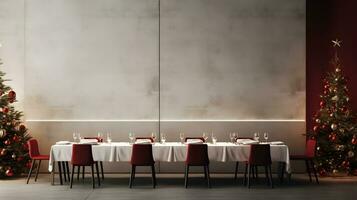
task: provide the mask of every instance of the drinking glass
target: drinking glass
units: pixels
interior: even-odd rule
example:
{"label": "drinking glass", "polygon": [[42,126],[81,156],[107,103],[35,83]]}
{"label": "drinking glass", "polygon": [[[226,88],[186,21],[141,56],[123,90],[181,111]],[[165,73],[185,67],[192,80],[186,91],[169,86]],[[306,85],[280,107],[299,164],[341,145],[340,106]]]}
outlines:
{"label": "drinking glass", "polygon": [[254,140],[259,142],[259,134],[260,133],[256,132],[254,134]]}
{"label": "drinking glass", "polygon": [[102,143],[103,138],[103,134],[100,132],[97,133],[97,137],[100,143],[101,141]]}
{"label": "drinking glass", "polygon": [[234,137],[234,133],[230,133],[229,136],[230,136],[230,140],[233,144],[234,142],[233,141]]}
{"label": "drinking glass", "polygon": [[73,132],[73,139],[76,144],[78,137],[78,136],[76,132]]}
{"label": "drinking glass", "polygon": [[129,132],[129,137],[131,145],[132,144],[134,140],[135,135],[134,134],[134,133]]}
{"label": "drinking glass", "polygon": [[81,142],[81,138],[82,140],[80,133],[77,133],[78,142]]}
{"label": "drinking glass", "polygon": [[266,132],[264,132],[264,138],[266,143],[268,143],[268,133]]}
{"label": "drinking glass", "polygon": [[184,142],[184,133],[180,133],[180,140],[183,145]]}
{"label": "drinking glass", "polygon": [[156,134],[157,133],[153,132],[152,131],[151,136],[154,142],[156,141]]}
{"label": "drinking glass", "polygon": [[107,135],[107,143],[111,143],[112,142],[111,133],[108,132]]}
{"label": "drinking glass", "polygon": [[216,144],[217,140],[217,138],[218,137],[214,136],[213,132],[211,136],[212,140],[212,143],[215,144]]}
{"label": "drinking glass", "polygon": [[165,144],[166,140],[166,137],[164,133],[159,134],[161,135],[161,143],[164,144]]}
{"label": "drinking glass", "polygon": [[204,140],[204,142],[206,142],[208,138],[208,136],[204,131],[202,136]]}

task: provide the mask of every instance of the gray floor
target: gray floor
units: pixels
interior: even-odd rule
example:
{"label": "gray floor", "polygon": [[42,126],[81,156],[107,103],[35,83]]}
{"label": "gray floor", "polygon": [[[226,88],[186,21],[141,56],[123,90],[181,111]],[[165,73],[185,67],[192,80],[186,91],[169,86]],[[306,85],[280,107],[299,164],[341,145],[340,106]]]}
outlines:
{"label": "gray floor", "polygon": [[357,178],[322,178],[320,185],[308,183],[306,175],[294,175],[290,183],[279,184],[277,179],[274,190],[267,187],[263,179],[253,185],[251,189],[242,186],[241,181],[241,177],[237,182],[233,182],[232,175],[212,175],[213,189],[206,189],[204,179],[194,174],[188,189],[184,189],[182,175],[176,175],[158,174],[158,185],[157,189],[152,189],[151,184],[151,179],[146,175],[139,175],[135,181],[133,190],[128,188],[128,175],[107,175],[100,188],[92,189],[89,177],[83,181],[75,181],[72,190],[67,184],[60,186],[57,179],[54,186],[50,185],[50,176],[47,174],[40,174],[39,180],[35,183],[32,178],[29,185],[25,185],[25,178],[21,178],[4,180],[0,180],[0,199],[3,200],[23,199],[27,200],[36,199],[65,199],[86,200],[99,199],[103,200],[116,199],[120,199],[124,200],[129,199],[147,199],[145,200],[157,199],[168,200],[173,199],[177,200],[190,199],[220,200],[233,199],[252,199],[257,200],[262,199],[292,199],[315,200],[319,199],[328,200],[336,200],[356,199],[355,194],[357,194]]}

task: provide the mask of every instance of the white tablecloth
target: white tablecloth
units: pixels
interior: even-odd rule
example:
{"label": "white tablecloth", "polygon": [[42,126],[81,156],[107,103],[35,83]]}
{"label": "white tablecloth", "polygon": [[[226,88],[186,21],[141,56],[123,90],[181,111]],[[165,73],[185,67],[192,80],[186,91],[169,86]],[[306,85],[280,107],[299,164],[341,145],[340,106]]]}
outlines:
{"label": "white tablecloth", "polygon": [[[224,142],[220,142],[215,144],[208,144],[208,153],[210,161],[227,162],[235,162],[237,161],[242,162],[248,160],[250,149],[250,145],[240,145]],[[93,158],[95,161],[118,162],[129,162],[131,158],[132,144],[121,142],[114,142],[112,143],[101,143],[98,145],[92,145]],[[164,144],[157,143],[153,144],[153,156],[155,161],[166,162],[181,162],[186,160],[186,151],[187,145],[174,142],[169,142]],[[70,161],[72,153],[72,144],[60,145],[56,144],[51,147],[49,166],[49,171],[51,172],[53,168],[53,163],[56,161]],[[271,156],[273,162],[284,162],[286,165],[286,171],[290,174],[290,169],[289,150],[287,145],[271,145]]]}

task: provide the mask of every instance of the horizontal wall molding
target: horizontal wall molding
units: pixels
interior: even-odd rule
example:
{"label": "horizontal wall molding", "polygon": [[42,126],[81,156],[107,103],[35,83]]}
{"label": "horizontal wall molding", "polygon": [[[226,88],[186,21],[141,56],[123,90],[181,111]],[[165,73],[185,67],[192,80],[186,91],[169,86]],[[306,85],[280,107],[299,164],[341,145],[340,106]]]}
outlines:
{"label": "horizontal wall molding", "polygon": [[159,119],[161,120],[155,119],[27,119],[26,122],[304,122],[307,120],[303,119]]}

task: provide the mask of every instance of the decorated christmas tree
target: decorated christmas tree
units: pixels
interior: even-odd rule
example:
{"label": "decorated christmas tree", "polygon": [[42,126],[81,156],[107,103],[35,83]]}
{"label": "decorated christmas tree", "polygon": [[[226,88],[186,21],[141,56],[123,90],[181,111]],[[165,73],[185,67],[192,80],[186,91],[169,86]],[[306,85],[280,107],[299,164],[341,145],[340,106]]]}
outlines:
{"label": "decorated christmas tree", "polygon": [[317,166],[321,175],[331,175],[339,173],[347,173],[351,174],[356,168],[357,160],[357,143],[356,120],[349,106],[350,102],[350,99],[348,95],[347,80],[344,76],[343,71],[343,67],[338,56],[338,50],[341,46],[341,41],[337,40],[333,40],[333,45],[335,49],[335,53],[330,63],[331,63],[333,70],[327,73],[327,74],[323,81],[323,94],[321,95],[320,108],[314,117],[315,123],[311,137],[316,138],[317,140]]}
{"label": "decorated christmas tree", "polygon": [[[16,93],[8,86],[3,83],[9,80],[4,79],[5,73],[0,71],[0,178],[16,176],[26,171],[30,165],[29,160],[27,142],[30,138],[27,132],[27,128],[21,123],[22,112],[15,110],[13,103],[16,102]],[[2,64],[0,59],[0,68]]]}

